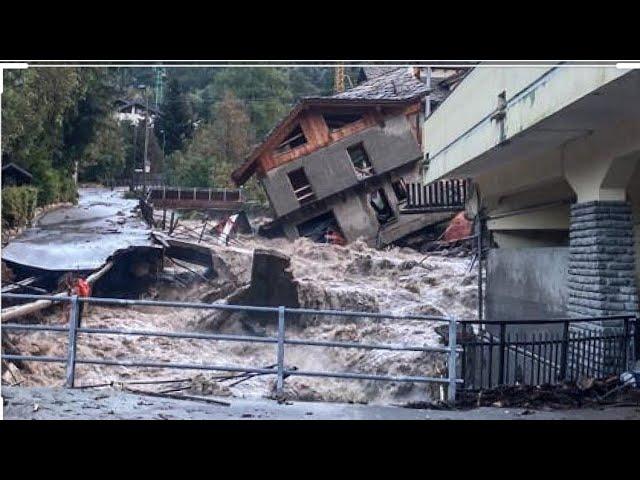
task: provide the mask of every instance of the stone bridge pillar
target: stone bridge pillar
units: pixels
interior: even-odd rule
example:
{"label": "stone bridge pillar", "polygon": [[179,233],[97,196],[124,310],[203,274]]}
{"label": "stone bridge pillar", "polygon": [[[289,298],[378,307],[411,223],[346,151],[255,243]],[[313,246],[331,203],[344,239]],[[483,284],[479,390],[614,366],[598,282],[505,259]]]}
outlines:
{"label": "stone bridge pillar", "polygon": [[571,210],[570,245],[568,279],[568,312],[576,316],[602,316],[638,313],[638,293],[635,279],[634,238],[631,207],[628,201],[594,200],[573,204]]}
{"label": "stone bridge pillar", "polygon": [[577,202],[571,207],[570,220],[570,247],[568,281],[568,312],[576,316],[602,316],[638,313],[638,293],[635,276],[634,239],[634,230],[631,205],[627,189],[640,158],[636,133],[622,129],[616,136],[616,129],[607,136],[590,135],[566,149],[563,165],[566,179],[577,195]]}

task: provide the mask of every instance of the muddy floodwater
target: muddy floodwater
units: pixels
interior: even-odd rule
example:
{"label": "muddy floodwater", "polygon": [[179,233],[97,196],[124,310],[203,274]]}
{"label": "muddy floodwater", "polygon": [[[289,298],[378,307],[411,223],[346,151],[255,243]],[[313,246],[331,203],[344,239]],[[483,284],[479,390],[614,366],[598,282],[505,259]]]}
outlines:
{"label": "muddy floodwater", "polygon": [[[404,248],[372,249],[359,241],[345,247],[314,243],[308,240],[267,239],[241,234],[232,246],[219,246],[206,237],[203,241],[218,253],[235,277],[236,287],[250,282],[253,248],[271,248],[290,256],[293,275],[298,283],[298,295],[301,306],[308,308],[339,309],[407,315],[412,314],[454,316],[474,319],[476,310],[476,271],[469,272],[470,257],[450,258],[423,254]],[[262,367],[269,367],[276,363],[275,344],[80,334],[77,357]],[[446,376],[446,357],[438,353],[383,351],[286,345],[285,366],[291,369],[400,375]],[[76,385],[88,385],[138,380],[169,379],[185,381],[159,385],[143,385],[149,390],[257,398],[273,395],[274,375],[229,379],[226,373],[79,364],[77,368]],[[287,337],[357,342],[374,342],[425,346],[442,344],[435,328],[443,323],[419,320],[381,320],[368,317],[364,312],[362,317],[352,318],[327,316],[293,320],[287,326]],[[291,399],[378,403],[384,404],[416,400],[438,400],[443,393],[439,385],[298,377],[287,378],[285,392]],[[91,306],[82,324],[87,327],[174,331],[212,331],[211,313],[200,310],[151,307],[119,307]],[[225,288],[214,280],[210,284],[200,281],[186,287],[156,286],[144,298],[196,301],[222,299]],[[67,340],[64,334],[38,332],[27,334],[10,334],[12,343],[24,354],[65,356]],[[61,385],[64,381],[64,366],[52,363],[31,363],[20,370],[22,386]],[[228,322],[214,328],[220,332],[275,336],[275,322],[249,318],[242,322]],[[41,315],[39,321],[53,324],[66,322],[58,308]],[[185,221],[181,224],[199,231],[200,221]]]}

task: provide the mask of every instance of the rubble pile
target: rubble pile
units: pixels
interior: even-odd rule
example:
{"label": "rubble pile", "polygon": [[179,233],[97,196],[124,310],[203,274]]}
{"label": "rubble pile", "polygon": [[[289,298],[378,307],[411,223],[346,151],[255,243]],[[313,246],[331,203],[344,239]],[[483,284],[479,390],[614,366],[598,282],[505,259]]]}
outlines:
{"label": "rubble pile", "polygon": [[555,385],[548,384],[535,386],[525,385],[500,386],[492,389],[478,392],[462,391],[457,404],[462,407],[472,408],[481,406],[531,408],[563,409],[576,408],[590,408],[607,405],[618,404],[629,404],[640,406],[640,390],[630,385],[623,384],[617,374],[602,380],[596,380],[592,378],[581,378],[574,382],[567,382]]}

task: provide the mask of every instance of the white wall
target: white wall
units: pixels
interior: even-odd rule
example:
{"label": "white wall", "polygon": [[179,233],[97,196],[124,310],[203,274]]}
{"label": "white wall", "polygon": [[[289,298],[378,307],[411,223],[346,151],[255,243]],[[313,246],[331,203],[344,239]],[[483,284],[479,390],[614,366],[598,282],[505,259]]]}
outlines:
{"label": "white wall", "polygon": [[506,139],[509,139],[596,89],[626,73],[613,67],[487,67],[477,66],[445,101],[425,122],[423,133],[424,152],[429,154],[430,162],[424,181],[429,182],[447,175],[451,171],[491,149],[500,143],[501,129],[499,123],[490,119],[498,104],[498,94],[506,92],[507,113],[504,123]]}

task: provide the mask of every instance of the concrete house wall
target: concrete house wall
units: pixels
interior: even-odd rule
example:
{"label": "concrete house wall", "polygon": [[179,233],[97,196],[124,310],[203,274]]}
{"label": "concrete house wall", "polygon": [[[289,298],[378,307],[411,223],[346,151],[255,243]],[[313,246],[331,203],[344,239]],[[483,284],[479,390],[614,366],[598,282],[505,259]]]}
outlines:
{"label": "concrete house wall", "polygon": [[286,215],[301,207],[294,194],[288,175],[291,171],[303,168],[318,201],[349,188],[356,186],[359,182],[347,151],[349,147],[362,143],[370,159],[376,174],[386,173],[421,157],[421,151],[409,124],[404,115],[399,115],[385,120],[384,126],[375,126],[345,138],[314,152],[269,171],[260,180],[265,189],[275,211],[278,216]]}

